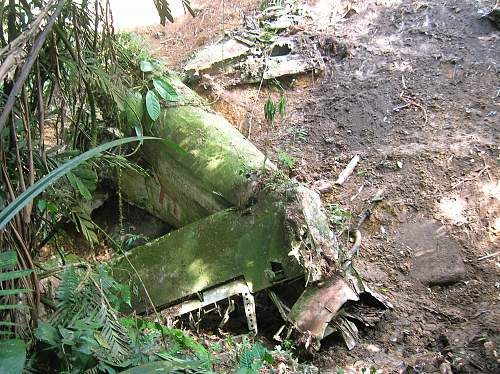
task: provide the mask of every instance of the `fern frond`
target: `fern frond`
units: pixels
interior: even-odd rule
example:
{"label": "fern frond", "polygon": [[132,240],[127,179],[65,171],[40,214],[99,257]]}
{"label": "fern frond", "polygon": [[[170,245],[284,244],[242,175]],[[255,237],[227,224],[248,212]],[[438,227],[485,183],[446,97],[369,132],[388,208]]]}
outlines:
{"label": "fern frond", "polygon": [[130,338],[125,328],[120,324],[117,316],[114,310],[110,308],[104,302],[101,304],[100,321],[103,326],[101,333],[109,346],[108,356],[104,360],[104,361],[113,365],[122,366],[123,362],[130,356],[131,352],[130,348],[131,342]]}
{"label": "fern frond", "polygon": [[102,267],[97,271],[90,268],[83,270],[70,267],[62,274],[61,283],[56,293],[57,305],[57,310],[52,319],[52,325],[74,330],[89,330],[94,332],[94,336],[101,347],[92,352],[98,360],[114,366],[125,367],[131,363],[127,360],[131,354],[131,341],[126,329],[120,324],[118,316],[109,299],[117,289],[117,284]]}
{"label": "fern frond", "polygon": [[54,325],[67,325],[69,321],[75,316],[75,309],[87,307],[78,299],[77,292],[77,288],[80,283],[80,279],[77,273],[77,269],[73,267],[68,267],[62,274],[60,285],[56,291],[57,311],[52,318]]}

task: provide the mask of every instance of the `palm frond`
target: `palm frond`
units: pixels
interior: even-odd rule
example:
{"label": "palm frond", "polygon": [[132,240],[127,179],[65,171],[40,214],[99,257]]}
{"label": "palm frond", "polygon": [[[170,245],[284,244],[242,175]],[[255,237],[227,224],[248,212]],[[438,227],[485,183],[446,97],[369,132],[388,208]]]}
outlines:
{"label": "palm frond", "polygon": [[0,213],[0,229],[3,229],[11,219],[37,196],[45,190],[49,186],[57,181],[61,177],[65,175],[70,171],[75,168],[83,162],[102,153],[107,150],[117,146],[133,142],[151,139],[157,139],[153,137],[130,137],[112,141],[98,146],[72,159],[63,165],[49,173],[38,181],[19,196]]}
{"label": "palm frond", "polygon": [[[32,289],[22,288],[18,286],[21,280],[32,273],[32,269],[24,270],[13,270],[18,267],[17,252],[10,250],[0,253],[0,284],[2,287],[0,290],[0,315],[20,310],[25,310],[29,307],[21,302],[16,296],[18,295],[32,292]],[[8,321],[4,316],[0,320],[0,334],[5,335],[11,335],[15,333],[15,328],[23,327],[23,324],[12,321]],[[8,328],[5,330],[1,328]]]}

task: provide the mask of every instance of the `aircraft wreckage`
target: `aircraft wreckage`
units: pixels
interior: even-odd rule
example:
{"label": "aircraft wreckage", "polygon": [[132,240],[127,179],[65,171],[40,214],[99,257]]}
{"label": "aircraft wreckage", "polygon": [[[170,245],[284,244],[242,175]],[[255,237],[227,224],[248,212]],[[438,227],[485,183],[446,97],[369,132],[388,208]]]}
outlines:
{"label": "aircraft wreckage", "polygon": [[204,101],[173,75],[166,78],[179,94],[180,102],[164,104],[159,120],[144,127],[145,134],[165,139],[143,143],[138,161],[148,172],[144,173],[127,170],[122,174],[122,191],[124,199],[177,228],[164,236],[132,250],[112,261],[113,274],[120,282],[132,284],[139,291],[132,299],[132,306],[136,313],[150,313],[156,308],[164,317],[173,318],[235,295],[242,295],[249,329],[257,334],[254,293],[303,277],[307,285],[298,299],[290,308],[280,298],[279,294],[270,291],[271,298],[281,312],[285,328],[280,331],[288,336],[292,333],[307,346],[318,347],[321,339],[336,330],[340,332],[350,348],[355,345],[357,334],[355,320],[371,325],[361,314],[343,308],[359,300],[363,294],[368,295],[381,310],[392,306],[384,297],[371,290],[352,267],[350,251],[342,250],[332,230],[317,193],[303,185],[280,174],[274,165],[259,150],[220,115],[212,111]]}

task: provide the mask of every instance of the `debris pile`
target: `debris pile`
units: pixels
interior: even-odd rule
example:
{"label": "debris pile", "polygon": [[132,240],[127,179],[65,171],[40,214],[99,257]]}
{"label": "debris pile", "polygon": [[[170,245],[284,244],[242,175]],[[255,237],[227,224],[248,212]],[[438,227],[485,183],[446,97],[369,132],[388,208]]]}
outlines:
{"label": "debris pile", "polygon": [[222,75],[233,84],[248,83],[254,83],[275,78],[311,72],[318,72],[324,69],[323,58],[316,43],[311,36],[304,31],[301,26],[309,16],[307,11],[296,0],[283,1],[283,5],[269,7],[253,16],[245,16],[244,24],[241,28],[226,32],[224,38],[200,50],[186,65],[184,69],[188,76],[194,79],[205,74],[216,75]]}

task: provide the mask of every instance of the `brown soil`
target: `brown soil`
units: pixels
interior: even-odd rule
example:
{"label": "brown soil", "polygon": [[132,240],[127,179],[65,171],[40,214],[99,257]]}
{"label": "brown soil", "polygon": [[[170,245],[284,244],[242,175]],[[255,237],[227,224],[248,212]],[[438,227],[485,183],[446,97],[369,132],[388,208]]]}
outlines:
{"label": "brown soil", "polygon": [[[267,87],[258,95],[256,87],[228,87],[218,80],[198,90],[215,100],[214,108],[226,115],[246,136],[252,123],[251,139],[262,147],[270,142],[274,155],[286,153],[295,160],[290,174],[307,183],[323,180],[333,181],[354,155],[360,155],[361,161],[348,181],[325,196],[324,201],[338,203],[352,211],[355,218],[378,189],[385,188],[385,197],[362,227],[363,241],[357,268],[396,305],[374,329],[361,330],[361,343],[351,351],[329,339],[313,360],[325,372],[334,372],[337,365],[346,368],[346,372],[359,372],[364,367],[373,367],[385,372],[428,373],[445,371],[449,362],[454,373],[499,372],[500,318],[499,257],[479,258],[499,250],[498,237],[500,228],[499,79],[500,44],[498,32],[488,20],[479,18],[478,10],[493,5],[493,1],[457,0],[453,1],[367,0],[350,2],[355,10],[326,31],[316,32],[327,61],[327,68],[323,75],[299,77],[292,88],[286,88],[288,115],[272,129],[266,129],[262,116],[264,101],[273,90]],[[201,2],[200,18],[187,20],[166,31],[165,38],[177,40],[158,53],[167,57],[171,67],[179,67],[180,62],[220,31],[221,7],[215,2]],[[429,285],[425,280],[432,277],[432,268],[452,278],[449,284]],[[258,1],[225,1],[228,9],[249,11]],[[227,28],[236,26],[241,18],[236,11],[229,11]],[[442,248],[431,243],[440,235],[447,236]],[[422,267],[421,256],[432,265]]]}
{"label": "brown soil", "polygon": [[173,23],[169,23],[164,26],[159,25],[141,28],[139,32],[148,40],[152,47],[152,53],[162,59],[169,68],[178,68],[182,62],[198,49],[208,43],[223,37],[225,31],[233,29],[241,25],[244,14],[249,14],[258,7],[259,0],[240,0],[236,1],[220,0],[191,0],[192,10],[197,14],[195,18],[188,14],[179,18]]}

